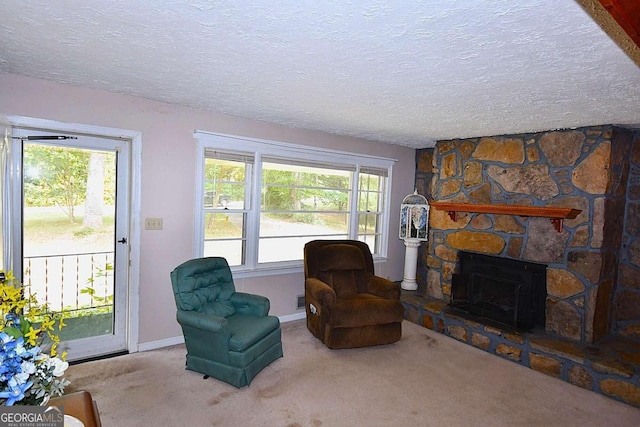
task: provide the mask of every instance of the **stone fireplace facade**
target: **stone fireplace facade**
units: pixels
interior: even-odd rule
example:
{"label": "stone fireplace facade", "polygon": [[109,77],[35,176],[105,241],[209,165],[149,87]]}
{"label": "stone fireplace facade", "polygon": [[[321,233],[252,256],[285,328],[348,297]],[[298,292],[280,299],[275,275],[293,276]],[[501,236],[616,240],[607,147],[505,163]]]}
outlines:
{"label": "stone fireplace facade", "polygon": [[421,245],[417,278],[420,290],[433,299],[450,301],[452,278],[460,250],[547,264],[546,331],[578,342],[594,343],[614,332],[640,341],[640,132],[610,125],[574,129],[502,136],[439,141],[434,148],[418,150],[416,154],[416,189],[430,200],[464,203],[567,207],[583,211],[574,219],[565,219],[559,233],[548,218],[460,212],[454,222],[446,211],[431,209],[429,242]]}

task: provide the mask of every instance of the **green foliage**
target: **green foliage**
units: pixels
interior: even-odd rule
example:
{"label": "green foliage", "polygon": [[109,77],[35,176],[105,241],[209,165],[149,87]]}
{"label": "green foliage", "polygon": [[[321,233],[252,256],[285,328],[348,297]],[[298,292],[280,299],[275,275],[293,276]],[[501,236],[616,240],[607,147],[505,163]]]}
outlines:
{"label": "green foliage", "polygon": [[271,170],[265,170],[263,173],[263,182],[267,183],[263,189],[263,206],[268,210],[293,210],[296,199],[299,195],[295,193],[296,189],[292,187],[294,181],[292,172]]}
{"label": "green foliage", "polygon": [[378,220],[377,215],[373,214],[362,214],[358,216],[358,228],[359,232],[371,232],[375,231],[378,224]]}
{"label": "green foliage", "polygon": [[344,210],[348,204],[349,176],[323,174],[321,170],[302,168],[298,171],[270,169],[263,170],[263,182],[266,183],[263,189],[263,205],[266,210],[293,210],[297,211],[306,209],[304,201],[313,200],[313,204],[309,208],[313,210]]}
{"label": "green foliage", "polygon": [[[90,307],[81,307],[77,312],[77,317],[100,313],[107,313],[112,311],[114,298],[113,294],[105,296],[100,296],[96,294],[96,291],[93,285],[96,279],[106,277],[113,272],[113,264],[107,263],[104,269],[96,267],[97,272],[95,276],[88,279],[88,283],[90,286],[80,290],[80,293],[90,295],[93,302]],[[99,305],[96,307],[96,303]]]}
{"label": "green foliage", "polygon": [[73,232],[73,235],[76,237],[83,237],[91,235],[95,233],[95,230],[91,228],[87,227],[86,227],[79,230]]}
{"label": "green foliage", "polygon": [[[245,187],[245,163],[232,161],[227,161],[207,158],[205,162],[205,191],[214,191],[217,197],[221,195],[226,195],[232,200],[243,200]],[[218,199],[215,199],[213,206],[217,206]]]}
{"label": "green foliage", "polygon": [[[71,221],[75,221],[75,207],[84,202],[86,190],[89,160],[91,151],[66,147],[32,144],[26,144],[24,148],[24,179],[25,207],[59,206],[67,215]],[[115,183],[115,161],[108,161],[105,170],[105,204],[112,204],[115,198],[114,181]]]}
{"label": "green foliage", "polygon": [[[98,296],[94,288],[87,287],[80,290],[80,293],[90,295],[95,303],[90,306],[86,307],[80,307],[80,309],[75,312],[75,315],[70,313],[70,317],[76,317],[89,316],[95,314],[104,313],[108,313],[112,312],[114,296],[112,294],[104,297]],[[97,302],[98,306],[95,305]]]}
{"label": "green foliage", "polygon": [[293,214],[293,218],[297,224],[298,223],[313,224],[318,222],[318,218],[317,218],[316,214],[310,213],[295,213],[297,214]]}
{"label": "green foliage", "polygon": [[90,151],[70,149],[63,147],[30,144],[25,146],[24,153],[25,206],[47,206],[56,205],[61,207],[73,222],[75,220],[74,207],[80,203],[86,190],[87,167]]}
{"label": "green foliage", "polygon": [[[322,194],[321,198],[325,204],[332,206],[335,210],[342,211],[347,210],[348,202],[348,192],[344,191],[327,191]],[[336,176],[325,176],[319,180],[322,185],[328,188],[348,189],[350,186],[348,177]]]}
{"label": "green foliage", "polygon": [[[265,162],[262,172],[262,209],[269,211],[293,211],[299,213],[285,217],[290,220],[294,216],[297,221],[310,223],[318,218],[308,215],[301,215],[299,211],[346,211],[348,207],[351,182],[351,177],[349,173],[335,171],[318,167],[300,166]],[[213,191],[216,197],[223,194],[235,201],[244,200],[244,194],[247,163],[240,161],[235,161],[207,158],[205,162],[205,191]],[[217,207],[217,200],[212,202]]]}

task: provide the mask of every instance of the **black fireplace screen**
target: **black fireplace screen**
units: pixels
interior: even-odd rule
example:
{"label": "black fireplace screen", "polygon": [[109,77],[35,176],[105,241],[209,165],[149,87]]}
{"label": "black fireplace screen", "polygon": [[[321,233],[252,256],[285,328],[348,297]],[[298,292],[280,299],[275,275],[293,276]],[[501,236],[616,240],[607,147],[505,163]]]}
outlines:
{"label": "black fireplace screen", "polygon": [[460,251],[459,273],[453,274],[451,307],[456,311],[493,321],[522,330],[529,330],[537,326],[544,327],[545,321],[546,277],[546,265],[468,252]]}

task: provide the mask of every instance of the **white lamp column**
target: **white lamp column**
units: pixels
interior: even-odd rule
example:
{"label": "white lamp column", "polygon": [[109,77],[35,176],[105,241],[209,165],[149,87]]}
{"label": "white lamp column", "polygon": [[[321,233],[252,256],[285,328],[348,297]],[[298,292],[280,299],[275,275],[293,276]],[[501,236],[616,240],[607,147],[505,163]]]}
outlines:
{"label": "white lamp column", "polygon": [[430,207],[427,200],[424,196],[418,194],[416,189],[414,193],[405,197],[402,202],[400,219],[399,238],[404,240],[405,248],[405,260],[403,280],[400,287],[405,290],[417,290],[418,286],[416,279],[416,275],[418,256],[418,249],[421,243],[428,240],[428,224]]}
{"label": "white lamp column", "polygon": [[417,239],[405,239],[404,244],[406,248],[405,253],[405,262],[403,279],[401,283],[401,288],[405,290],[417,290],[418,286],[416,279],[416,269],[418,257],[418,249],[421,243],[421,241]]}

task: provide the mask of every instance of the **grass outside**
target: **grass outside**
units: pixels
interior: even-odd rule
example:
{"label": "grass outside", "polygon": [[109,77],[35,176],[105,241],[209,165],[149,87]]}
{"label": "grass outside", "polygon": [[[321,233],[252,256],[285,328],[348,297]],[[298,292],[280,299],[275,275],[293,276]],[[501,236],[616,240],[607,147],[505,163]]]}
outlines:
{"label": "grass outside", "polygon": [[[85,228],[82,224],[83,219],[82,210],[78,207],[74,222],[59,207],[46,207],[44,208],[25,208],[23,230],[23,235],[25,256],[34,256],[33,253],[38,253],[51,246],[52,241],[58,249],[55,254],[62,253],[91,252],[109,250],[109,245],[113,246],[114,220],[113,208],[108,214],[103,216],[103,223],[101,227],[96,229]],[[45,253],[42,255],[51,255],[51,253]]]}

